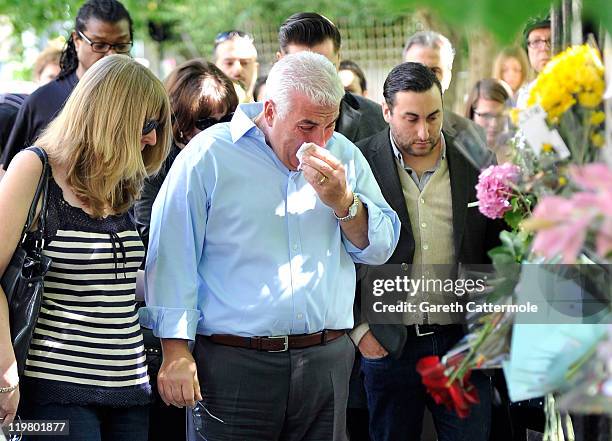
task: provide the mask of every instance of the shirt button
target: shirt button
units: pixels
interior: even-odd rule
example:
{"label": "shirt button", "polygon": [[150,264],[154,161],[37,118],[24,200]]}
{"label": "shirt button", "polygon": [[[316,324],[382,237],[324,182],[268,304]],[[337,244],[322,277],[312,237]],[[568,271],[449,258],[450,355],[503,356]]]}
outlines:
{"label": "shirt button", "polygon": [[422,250],[428,250],[429,248],[428,244],[424,244],[422,248],[424,249]]}
{"label": "shirt button", "polygon": [[300,320],[303,319],[303,315],[302,313],[298,313],[296,317]]}
{"label": "shirt button", "polygon": [[296,244],[295,243],[292,247],[294,251],[297,251],[298,249],[298,245]]}
{"label": "shirt button", "polygon": [[422,228],[426,228],[427,227],[427,223],[426,222],[422,222],[421,225]]}
{"label": "shirt button", "polygon": [[425,202],[424,198],[421,198],[420,201],[421,204],[424,204]]}
{"label": "shirt button", "polygon": [[406,263],[401,263],[401,268],[403,271],[407,271],[409,269],[409,265]]}

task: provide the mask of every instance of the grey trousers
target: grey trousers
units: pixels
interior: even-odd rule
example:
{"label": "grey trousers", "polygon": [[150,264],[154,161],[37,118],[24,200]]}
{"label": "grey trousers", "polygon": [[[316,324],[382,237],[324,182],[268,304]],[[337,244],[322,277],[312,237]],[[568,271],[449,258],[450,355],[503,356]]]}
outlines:
{"label": "grey trousers", "polygon": [[349,337],[345,335],[325,345],[274,353],[225,346],[213,343],[201,336],[197,337],[194,352],[203,399],[204,411],[199,419],[199,439],[213,441],[347,441],[346,426],[346,413],[349,379],[354,357],[354,347]]}

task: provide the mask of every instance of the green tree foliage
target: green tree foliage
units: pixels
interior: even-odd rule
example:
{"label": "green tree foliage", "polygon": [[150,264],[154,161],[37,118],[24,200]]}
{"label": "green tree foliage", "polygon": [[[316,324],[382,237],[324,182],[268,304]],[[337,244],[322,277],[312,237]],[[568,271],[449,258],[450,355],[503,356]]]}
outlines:
{"label": "green tree foliage", "polygon": [[[190,0],[124,0],[125,5],[133,16],[138,34],[141,38],[148,33],[147,23],[151,20],[169,24],[173,34],[173,40],[168,44],[183,47],[187,41],[191,46],[191,50],[203,54],[209,53],[211,42],[219,31],[237,28],[255,28],[260,23],[277,25],[294,12],[307,10],[320,12],[334,21],[344,19],[355,22],[366,22],[372,18],[383,18],[392,19],[401,15],[409,14],[417,8],[430,8],[451,25],[469,26],[478,25],[490,30],[503,44],[512,40],[528,17],[539,14],[548,9],[551,0],[438,0],[434,2],[427,0],[312,0],[307,5],[297,0],[218,0],[212,1]],[[73,25],[74,17],[83,0],[0,0],[0,15],[7,15],[14,26],[16,34],[28,29],[48,32],[49,24],[55,22],[64,23],[65,36]],[[584,14],[600,22],[612,33],[612,3],[608,0],[583,0]]]}
{"label": "green tree foliage", "polygon": [[[467,28],[471,26],[479,26],[487,29],[503,43],[509,43],[517,33],[521,31],[524,24],[529,17],[540,15],[547,12],[554,1],[548,0],[438,0],[434,1],[422,0],[382,0],[388,5],[388,9],[392,14],[403,13],[409,13],[414,6],[426,7],[435,11],[452,25],[460,24]],[[600,22],[612,35],[612,3],[608,0],[583,0],[583,17],[596,22]]]}

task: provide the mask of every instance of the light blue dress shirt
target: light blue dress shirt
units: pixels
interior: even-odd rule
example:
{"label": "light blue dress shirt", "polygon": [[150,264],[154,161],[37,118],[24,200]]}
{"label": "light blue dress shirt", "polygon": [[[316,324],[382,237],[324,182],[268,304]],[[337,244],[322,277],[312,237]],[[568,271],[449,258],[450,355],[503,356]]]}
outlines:
{"label": "light blue dress shirt", "polygon": [[197,135],[177,157],[153,205],[145,277],[146,307],[140,309],[141,323],[162,338],[194,339],[195,335],[230,334],[245,336],[267,336],[312,333],[327,329],[348,329],[353,327],[353,304],[356,280],[354,262],[376,265],[385,263],[394,250],[399,238],[400,223],[397,216],[384,199],[366,160],[358,149],[341,134],[335,132],[326,147],[346,168],[347,182],[367,208],[369,245],[363,250],[358,249],[344,236],[331,208],[323,204],[301,171],[289,171],[277,157],[252,119],[264,110],[261,103],[239,105],[231,122],[216,125]]}

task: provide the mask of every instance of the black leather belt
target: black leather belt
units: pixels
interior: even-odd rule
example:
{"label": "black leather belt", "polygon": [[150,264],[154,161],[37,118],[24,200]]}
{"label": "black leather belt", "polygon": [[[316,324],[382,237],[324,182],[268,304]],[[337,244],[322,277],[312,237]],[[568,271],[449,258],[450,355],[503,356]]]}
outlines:
{"label": "black leather belt", "polygon": [[318,345],[323,345],[340,337],[347,332],[344,330],[326,330],[312,334],[290,335],[263,337],[245,337],[227,334],[215,334],[205,337],[214,343],[229,346],[271,352],[283,352],[292,349],[300,349]]}

